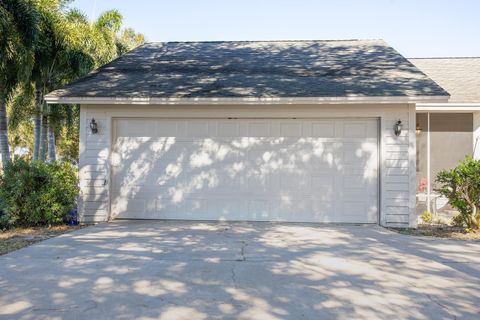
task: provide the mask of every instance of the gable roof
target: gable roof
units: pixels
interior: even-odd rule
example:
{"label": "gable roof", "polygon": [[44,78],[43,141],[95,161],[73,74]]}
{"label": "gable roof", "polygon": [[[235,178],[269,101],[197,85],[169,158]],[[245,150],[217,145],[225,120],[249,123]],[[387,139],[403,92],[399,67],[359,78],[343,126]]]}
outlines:
{"label": "gable roof", "polygon": [[449,102],[460,103],[480,103],[480,57],[451,57],[447,58],[413,58],[409,60],[441,86],[447,90],[451,95]]}
{"label": "gable roof", "polygon": [[334,97],[338,98],[397,97],[416,99],[437,97],[448,99],[448,93],[382,40],[359,40],[325,41],[255,41],[146,43],[86,76],[46,96],[48,102],[65,102],[68,98],[161,99],[246,98],[311,98]]}

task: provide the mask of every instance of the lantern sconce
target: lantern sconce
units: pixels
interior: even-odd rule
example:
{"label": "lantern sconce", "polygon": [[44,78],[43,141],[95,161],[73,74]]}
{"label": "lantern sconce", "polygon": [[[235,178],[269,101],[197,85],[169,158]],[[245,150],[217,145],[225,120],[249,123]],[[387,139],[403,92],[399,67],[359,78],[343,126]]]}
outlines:
{"label": "lantern sconce", "polygon": [[417,122],[416,129],[416,135],[420,135],[422,132],[423,131],[419,124]]}
{"label": "lantern sconce", "polygon": [[93,134],[97,134],[98,132],[98,125],[94,118],[92,118],[90,124],[91,133]]}
{"label": "lantern sconce", "polygon": [[399,136],[401,134],[403,127],[403,125],[401,121],[402,120],[398,120],[395,124],[393,130],[394,128],[394,132],[395,136]]}

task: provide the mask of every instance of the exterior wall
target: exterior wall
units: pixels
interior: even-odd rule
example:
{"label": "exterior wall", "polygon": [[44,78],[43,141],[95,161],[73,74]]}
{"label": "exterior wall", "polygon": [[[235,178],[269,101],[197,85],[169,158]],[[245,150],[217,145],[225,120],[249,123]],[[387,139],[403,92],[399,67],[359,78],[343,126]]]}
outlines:
{"label": "exterior wall", "polygon": [[[454,168],[467,155],[472,155],[473,136],[472,134],[473,116],[471,112],[456,113],[454,112],[445,113],[437,112],[417,112],[416,122],[423,131],[417,137],[417,177],[416,182],[418,195],[417,210],[417,214],[420,214],[426,210],[436,213],[443,213],[448,214],[452,209],[447,203],[447,198],[441,197],[435,192],[436,184],[436,175],[442,170]],[[430,197],[430,205],[427,203]],[[430,186],[430,194],[429,192],[428,183]],[[430,124],[427,122],[430,118]]]}
{"label": "exterior wall", "polygon": [[473,113],[473,145],[474,150],[473,151],[473,155],[475,159],[480,159],[480,111],[477,111]]}
{"label": "exterior wall", "polygon": [[[87,222],[100,222],[108,220],[109,204],[109,191],[108,187],[109,171],[109,164],[108,164],[110,148],[110,125],[107,120],[107,113],[95,110],[86,112],[87,108],[82,106],[80,116],[80,146],[79,167],[80,189],[80,195],[78,203],[78,211],[80,216],[80,220]],[[98,134],[92,134],[89,125],[92,118],[94,118],[98,125]]]}
{"label": "exterior wall", "polygon": [[[109,163],[112,135],[112,119],[118,117],[222,118],[232,117],[263,118],[294,118],[375,117],[380,120],[380,225],[392,227],[416,227],[415,202],[415,180],[416,176],[415,163],[416,150],[415,127],[415,104],[392,104],[362,105],[286,105],[254,106],[250,105],[240,106],[199,106],[164,105],[154,106],[130,105],[81,105],[80,155],[80,178],[81,192],[79,200],[79,211],[81,220],[87,222],[107,221],[109,217],[110,203],[110,168]],[[394,136],[393,127],[397,119],[403,122],[403,130],[400,136]],[[98,134],[92,135],[88,125],[93,117],[98,124]]]}

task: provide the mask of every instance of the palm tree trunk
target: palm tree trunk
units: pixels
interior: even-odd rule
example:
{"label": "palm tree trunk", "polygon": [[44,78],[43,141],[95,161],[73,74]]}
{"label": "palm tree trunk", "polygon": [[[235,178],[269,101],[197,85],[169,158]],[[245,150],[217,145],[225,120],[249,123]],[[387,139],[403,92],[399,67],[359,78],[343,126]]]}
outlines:
{"label": "palm tree trunk", "polygon": [[0,151],[2,163],[3,167],[10,159],[10,153],[8,141],[8,125],[6,107],[6,100],[4,95],[0,93]]}
{"label": "palm tree trunk", "polygon": [[[55,137],[53,127],[52,129],[51,124],[48,128],[48,157],[49,161],[56,161],[56,154]],[[51,123],[51,121],[48,122]]]}
{"label": "palm tree trunk", "polygon": [[33,159],[38,161],[39,157],[40,142],[41,124],[42,120],[41,120],[42,98],[41,91],[37,89],[36,96],[36,104],[35,106],[36,110],[34,128],[34,142]]}
{"label": "palm tree trunk", "polygon": [[46,160],[47,150],[47,146],[48,124],[48,118],[46,108],[46,103],[43,103],[42,108],[41,123],[40,138],[39,155],[39,159],[40,161],[44,161]]}

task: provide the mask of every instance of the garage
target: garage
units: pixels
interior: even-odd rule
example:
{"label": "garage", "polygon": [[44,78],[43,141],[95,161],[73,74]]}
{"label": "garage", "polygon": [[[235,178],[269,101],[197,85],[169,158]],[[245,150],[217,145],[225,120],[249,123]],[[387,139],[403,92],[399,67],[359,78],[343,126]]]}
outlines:
{"label": "garage", "polygon": [[379,198],[378,169],[379,128],[377,118],[285,119],[210,119],[118,118],[113,120],[111,207],[111,217],[125,219],[247,220],[254,221],[329,222],[377,223]]}
{"label": "garage", "polygon": [[405,228],[416,226],[416,132],[415,109],[417,103],[448,102],[449,94],[383,40],[314,40],[310,41],[235,41],[146,43],[73,83],[46,95],[49,104],[80,104],[79,185],[78,211],[81,222],[92,223],[120,219],[152,219],[366,223],[377,223],[383,226]]}

